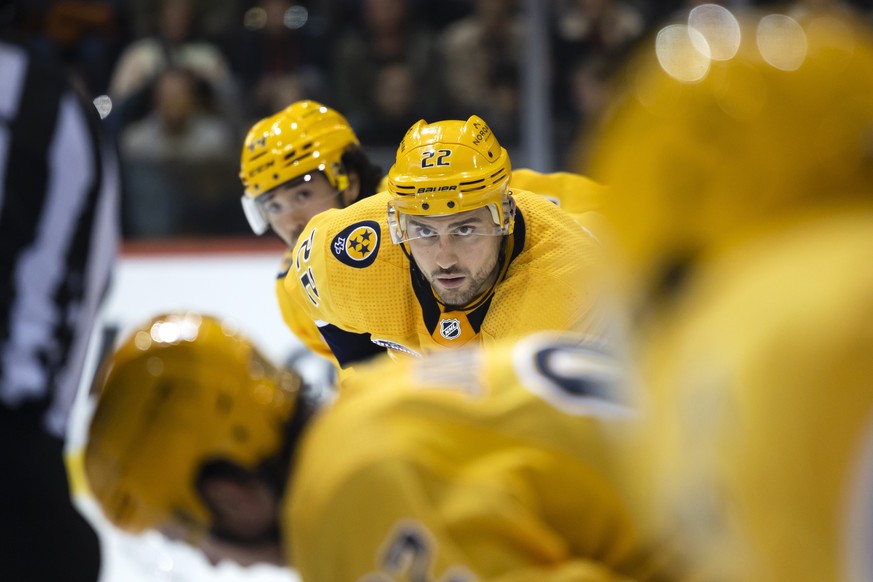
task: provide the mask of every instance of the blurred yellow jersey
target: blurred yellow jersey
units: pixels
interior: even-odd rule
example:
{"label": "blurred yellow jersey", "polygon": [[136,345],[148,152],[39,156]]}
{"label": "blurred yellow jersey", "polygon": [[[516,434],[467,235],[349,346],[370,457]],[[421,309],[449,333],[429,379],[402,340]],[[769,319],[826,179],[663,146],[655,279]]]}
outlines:
{"label": "blurred yellow jersey", "polygon": [[[289,309],[301,308],[308,318],[318,324],[321,335],[342,367],[365,360],[385,348],[393,353],[417,356],[434,350],[491,341],[503,337],[516,337],[540,330],[579,330],[598,334],[604,325],[594,304],[598,303],[602,250],[598,241],[571,217],[544,198],[529,192],[512,190],[518,208],[513,235],[508,236],[500,278],[492,293],[465,310],[444,311],[423,276],[411,272],[413,268],[401,245],[392,245],[385,221],[389,194],[381,193],[341,210],[329,210],[312,219],[294,249],[294,263],[284,281],[284,292],[289,296],[279,301]],[[298,321],[299,314],[285,315],[286,321]]]}
{"label": "blurred yellow jersey", "polygon": [[[512,171],[511,187],[520,190],[529,191],[543,196],[574,216],[583,228],[589,229],[589,233],[596,237],[599,230],[599,212],[601,208],[604,189],[601,185],[582,175],[563,172],[544,174],[526,168]],[[276,285],[276,292],[284,321],[294,334],[313,352],[339,365],[315,324],[304,309],[297,308],[295,303],[284,289],[284,279],[291,265],[292,252],[288,251],[283,260]],[[381,191],[388,189],[384,178],[380,185]]]}
{"label": "blurred yellow jersey", "polygon": [[444,580],[458,582],[501,580],[517,582],[655,580],[623,497],[613,480],[616,470],[608,436],[634,417],[615,390],[615,367],[611,359],[573,336],[542,333],[514,343],[502,341],[489,348],[451,350],[397,362],[381,359],[360,368],[331,407],[314,419],[299,448],[281,517],[287,553],[303,579],[324,582]]}
{"label": "blurred yellow jersey", "polygon": [[644,342],[643,378],[648,380],[654,421],[642,434],[642,466],[649,463],[637,497],[647,502],[653,524],[673,535],[706,580],[770,582],[873,581],[873,211],[858,215],[809,221],[781,233],[771,233],[695,270],[672,311],[654,319]]}

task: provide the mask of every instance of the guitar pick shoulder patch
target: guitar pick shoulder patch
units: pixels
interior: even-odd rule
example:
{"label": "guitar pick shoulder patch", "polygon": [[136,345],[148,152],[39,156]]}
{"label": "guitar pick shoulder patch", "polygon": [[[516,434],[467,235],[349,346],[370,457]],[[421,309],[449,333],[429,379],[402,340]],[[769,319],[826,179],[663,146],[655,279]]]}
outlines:
{"label": "guitar pick shoulder patch", "polygon": [[346,265],[356,268],[364,268],[372,264],[376,258],[379,251],[381,227],[377,221],[362,221],[348,226],[335,236],[331,244],[331,250],[334,257]]}

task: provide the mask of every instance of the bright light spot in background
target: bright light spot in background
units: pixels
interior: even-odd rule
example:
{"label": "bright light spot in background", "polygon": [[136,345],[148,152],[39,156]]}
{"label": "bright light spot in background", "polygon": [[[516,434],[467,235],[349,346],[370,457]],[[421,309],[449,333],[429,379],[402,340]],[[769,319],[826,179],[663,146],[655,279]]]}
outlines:
{"label": "bright light spot in background", "polygon": [[308,22],[308,10],[303,6],[295,5],[290,8],[284,13],[283,22],[286,27],[290,29],[295,30],[302,28]]}
{"label": "bright light spot in background", "polygon": [[246,11],[243,18],[243,24],[246,29],[251,31],[254,30],[261,30],[266,24],[267,16],[266,12],[263,8],[255,7]]}
{"label": "bright light spot in background", "polygon": [[93,103],[96,108],[101,119],[104,119],[108,116],[112,109],[112,101],[108,95],[100,95],[93,100]]}
{"label": "bright light spot in background", "polygon": [[808,49],[808,43],[805,33],[799,23],[787,16],[772,14],[762,18],[758,25],[756,39],[759,52],[766,62],[779,70],[792,71],[798,69],[802,64],[806,57]]}
{"label": "bright light spot in background", "polygon": [[711,60],[709,46],[706,39],[700,32],[686,25],[676,25],[668,26],[659,31],[656,38],[656,55],[661,66],[665,72],[679,81],[692,83],[702,80],[709,71]]}
{"label": "bright light spot in background", "polygon": [[[739,48],[741,40],[741,35],[739,23],[734,15],[724,7],[713,4],[705,4],[695,7],[689,14],[688,23],[691,28],[700,32],[704,37],[713,60],[724,61],[731,59],[735,56]],[[707,49],[700,47],[696,47],[704,53]],[[692,43],[697,37],[692,36]]]}

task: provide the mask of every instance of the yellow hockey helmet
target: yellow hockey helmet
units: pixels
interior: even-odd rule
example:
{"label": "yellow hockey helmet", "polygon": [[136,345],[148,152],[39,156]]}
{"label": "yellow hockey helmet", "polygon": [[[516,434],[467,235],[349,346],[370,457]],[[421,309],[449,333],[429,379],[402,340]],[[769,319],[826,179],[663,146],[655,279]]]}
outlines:
{"label": "yellow hockey helmet", "polygon": [[388,211],[388,222],[393,242],[397,244],[406,240],[405,215],[428,215],[435,216],[459,213],[488,206],[500,233],[507,234],[513,232],[514,212],[508,188],[511,172],[510,160],[507,152],[499,143],[488,125],[480,117],[473,115],[465,121],[449,120],[429,124],[424,120],[419,121],[409,129],[398,148],[395,162],[388,174],[388,190],[391,196]]}
{"label": "yellow hockey helmet", "polygon": [[205,461],[224,460],[250,470],[278,453],[283,442],[283,428],[294,411],[302,379],[290,371],[276,369],[248,340],[228,329],[216,318],[187,313],[161,315],[135,331],[107,362],[98,378],[98,401],[90,426],[85,455],[85,470],[89,486],[107,518],[118,527],[131,533],[167,528],[183,531],[192,541],[212,526],[209,512],[199,498],[195,487],[199,469]]}
{"label": "yellow hockey helmet", "polygon": [[240,176],[244,188],[243,207],[250,224],[257,234],[261,234],[267,230],[269,224],[257,205],[253,203],[255,198],[279,186],[297,179],[302,179],[314,172],[321,172],[339,193],[348,187],[348,178],[342,160],[342,155],[350,145],[358,145],[359,141],[347,120],[336,110],[311,100],[297,101],[285,109],[254,124],[246,136],[242,150]]}
{"label": "yellow hockey helmet", "polygon": [[762,11],[732,11],[709,3],[687,12],[681,21],[664,27],[638,52],[618,79],[620,91],[592,142],[594,149],[589,174],[610,187],[604,204],[625,268],[627,289],[634,295],[664,283],[685,261],[749,230],[783,219],[787,213],[812,212],[823,206],[869,200],[873,187],[873,49],[869,31],[844,17],[813,13],[798,19]]}

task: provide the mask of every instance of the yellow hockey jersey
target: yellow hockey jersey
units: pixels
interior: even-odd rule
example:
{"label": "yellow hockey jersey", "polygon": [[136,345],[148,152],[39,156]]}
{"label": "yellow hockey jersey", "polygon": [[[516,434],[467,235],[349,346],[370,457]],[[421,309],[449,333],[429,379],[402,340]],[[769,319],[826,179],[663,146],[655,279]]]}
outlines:
{"label": "yellow hockey jersey", "polygon": [[384,347],[396,354],[419,355],[436,349],[523,335],[540,330],[579,330],[599,333],[602,323],[595,305],[598,300],[602,251],[599,242],[571,217],[546,199],[529,192],[512,190],[518,208],[513,235],[508,236],[502,274],[492,293],[465,311],[443,312],[431,289],[399,245],[392,245],[385,222],[388,194],[381,193],[341,210],[329,210],[312,219],[294,249],[293,265],[284,280],[284,291],[316,323],[340,365],[345,366],[369,358]]}
{"label": "yellow hockey jersey", "polygon": [[[600,213],[604,191],[604,187],[585,176],[563,172],[545,174],[527,169],[519,169],[512,172],[511,187],[515,189],[529,191],[543,196],[573,215],[575,219],[595,237],[600,231]],[[283,319],[292,332],[313,352],[332,361],[339,368],[339,364],[307,311],[297,307],[295,302],[284,288],[284,279],[292,265],[293,252],[289,250],[285,255],[276,282],[276,292]],[[368,341],[365,337],[361,341]]]}
{"label": "yellow hockey jersey", "polygon": [[343,392],[328,409],[314,419],[299,446],[281,515],[285,551],[303,579],[321,582],[442,581],[465,582],[493,580],[517,582],[655,580],[619,486],[617,486],[609,435],[634,419],[615,387],[614,361],[569,334],[542,333],[517,342],[503,341],[488,348],[449,350],[398,362],[380,360],[360,367]]}
{"label": "yellow hockey jersey", "polygon": [[698,266],[672,308],[653,318],[642,343],[645,356],[642,373],[652,405],[652,424],[641,434],[640,468],[649,465],[637,496],[646,505],[657,528],[672,533],[705,580],[772,582],[873,581],[873,211],[858,214],[809,220],[778,233],[769,233]]}

